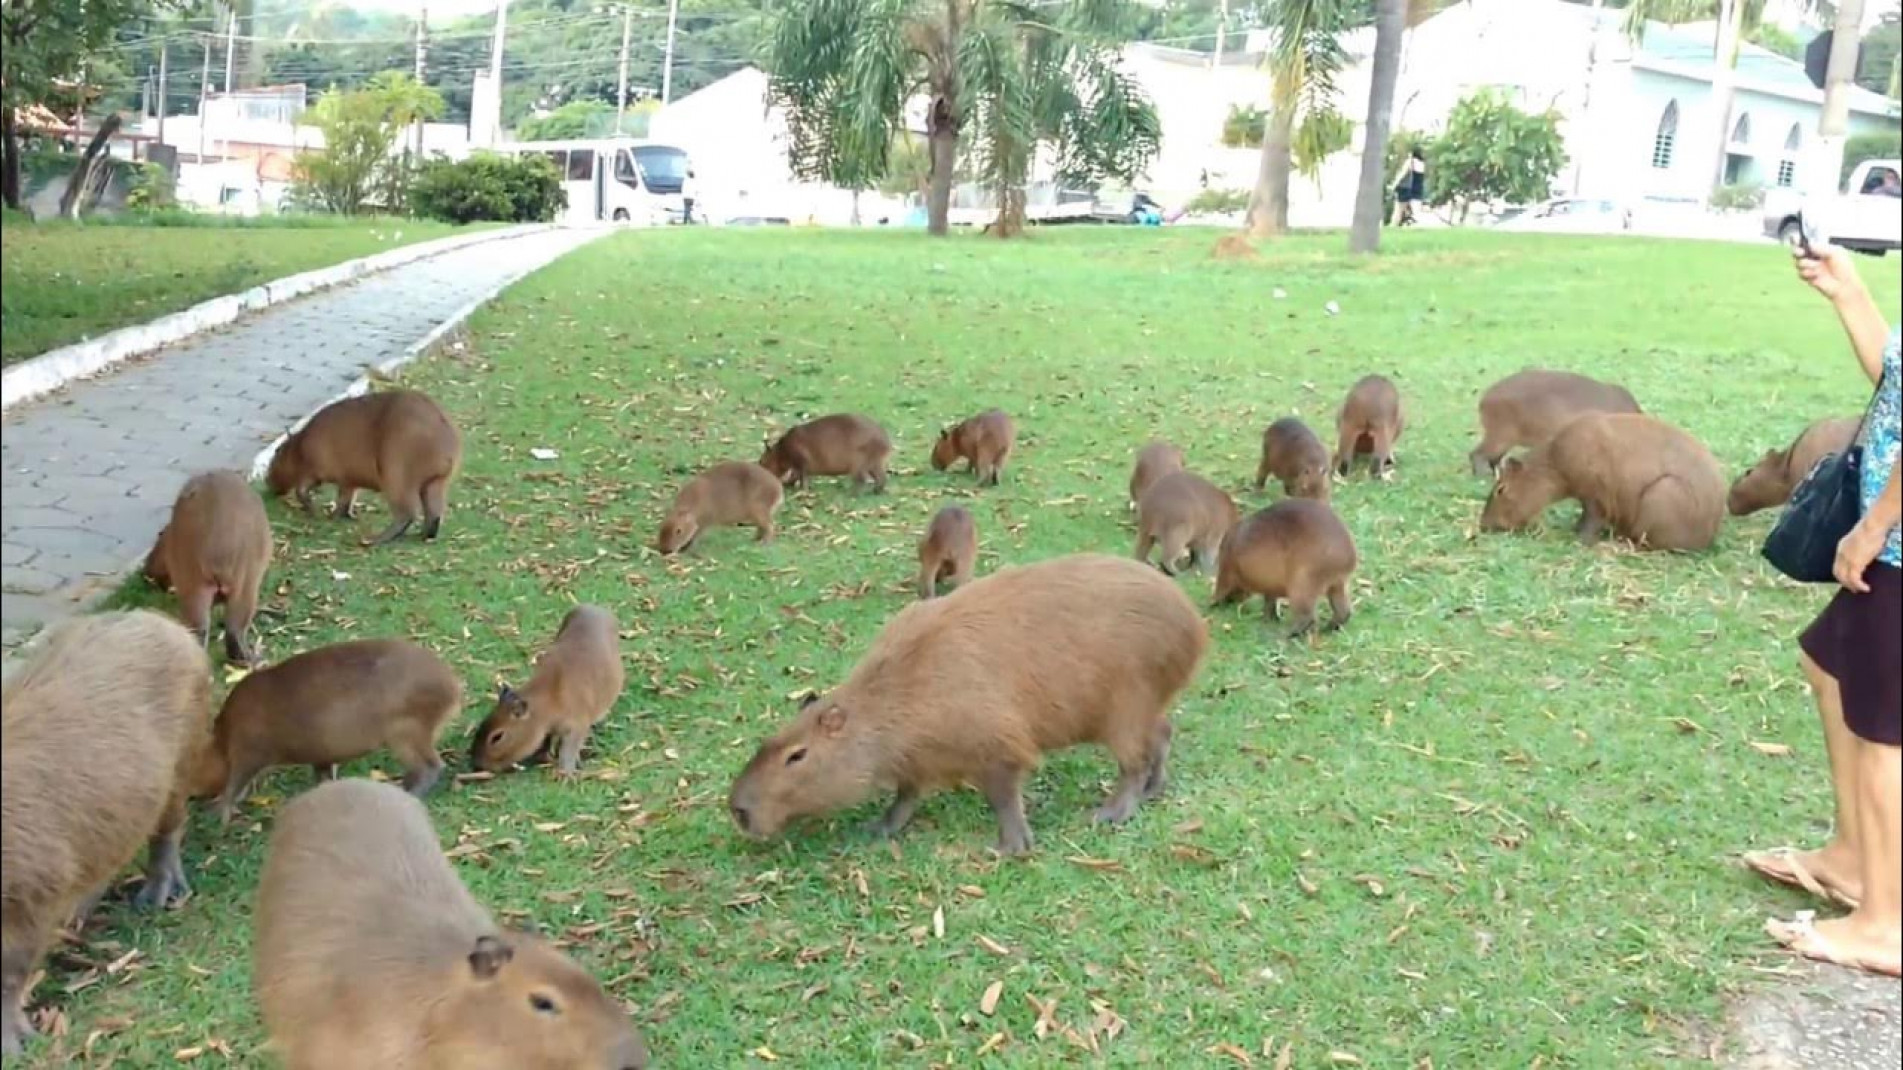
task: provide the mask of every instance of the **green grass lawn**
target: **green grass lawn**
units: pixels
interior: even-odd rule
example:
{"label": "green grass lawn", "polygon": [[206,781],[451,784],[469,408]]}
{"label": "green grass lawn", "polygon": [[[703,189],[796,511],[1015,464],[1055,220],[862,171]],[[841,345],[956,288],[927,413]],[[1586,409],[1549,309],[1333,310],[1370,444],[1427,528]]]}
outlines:
{"label": "green grass lawn", "polygon": [[68,344],[185,309],[201,301],[249,289],[263,282],[457,232],[450,225],[413,220],[325,220],[319,225],[272,220],[247,221],[248,225],[194,226],[151,226],[55,222],[34,224],[10,213],[0,235],[0,363],[10,364]]}
{"label": "green grass lawn", "polygon": [[[606,239],[530,278],[476,318],[470,343],[410,372],[464,427],[466,460],[441,544],[360,550],[380,515],[341,525],[271,507],[282,551],[268,585],[267,658],[350,637],[409,635],[430,643],[465,674],[471,709],[442,742],[458,768],[497,679],[516,681],[574,599],[612,606],[623,626],[630,685],[570,784],[538,771],[446,784],[429,802],[442,839],[479,899],[560,937],[635,1010],[662,1067],[1203,1066],[1387,1067],[1670,1067],[1702,1059],[1728,993],[1775,964],[1759,923],[1808,904],[1742,874],[1736,852],[1819,836],[1830,805],[1824,759],[1791,641],[1828,593],[1782,583],[1755,556],[1770,516],[1729,523],[1713,553],[1673,557],[1575,545],[1567,507],[1537,534],[1475,536],[1485,486],[1466,469],[1480,389],[1527,364],[1576,369],[1623,381],[1651,411],[1702,436],[1733,471],[1816,416],[1854,412],[1867,395],[1828,308],[1799,284],[1780,248],[1403,232],[1380,259],[1347,263],[1338,235],[1293,238],[1250,265],[1211,262],[1212,232],[1103,229],[998,242],[889,233],[651,231]],[[981,527],[981,569],[1133,544],[1124,498],[1130,453],[1151,435],[1168,436],[1251,509],[1274,497],[1244,493],[1264,425],[1291,411],[1324,426],[1351,381],[1371,371],[1396,378],[1410,414],[1396,483],[1344,485],[1335,502],[1359,542],[1358,613],[1348,630],[1297,646],[1264,629],[1255,609],[1212,611],[1213,652],[1178,710],[1171,793],[1118,831],[1088,822],[1115,769],[1094,750],[1055,755],[1029,789],[1035,856],[998,861],[990,812],[972,791],[930,801],[902,841],[871,843],[857,829],[881,804],[800,827],[772,846],[743,842],[724,812],[730,780],[806,689],[836,682],[909,595],[914,542],[940,502],[969,501]],[[164,1067],[186,1052],[269,1066],[249,985],[250,907],[273,811],[310,773],[273,773],[227,834],[201,813],[186,845],[198,896],[157,920],[112,905],[39,989],[66,1017],[51,1063]],[[675,487],[705,464],[755,456],[766,434],[835,409],[875,414],[898,443],[891,493],[860,498],[831,480],[789,498],[775,544],[719,530],[678,561],[645,549]],[[993,404],[1016,415],[1020,447],[1000,489],[930,472],[926,455],[940,425]],[[1897,310],[1896,275],[1868,261],[1883,309]],[[347,770],[396,772],[381,756]]]}

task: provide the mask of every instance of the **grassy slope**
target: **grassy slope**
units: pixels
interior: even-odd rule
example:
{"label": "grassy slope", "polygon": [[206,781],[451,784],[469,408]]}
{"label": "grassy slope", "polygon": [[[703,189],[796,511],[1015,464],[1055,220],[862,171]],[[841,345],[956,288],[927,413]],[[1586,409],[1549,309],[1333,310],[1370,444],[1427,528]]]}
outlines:
{"label": "grassy slope", "polygon": [[[263,639],[269,657],[347,636],[415,634],[460,666],[477,700],[444,747],[460,754],[479,699],[499,675],[515,679],[573,598],[614,606],[626,631],[631,684],[572,785],[535,772],[448,788],[430,805],[463,874],[486,903],[559,933],[638,1010],[663,1066],[847,1066],[931,1064],[1037,1066],[1089,1058],[1058,1031],[1039,1041],[1033,996],[1082,1037],[1095,1022],[1106,1066],[1232,1065],[1218,1044],[1260,1055],[1271,1036],[1306,1068],[1348,1051],[1372,1066],[1668,1066],[1704,1050],[1693,1033],[1764,955],[1759,920],[1804,904],[1733,869],[1738,849],[1816,835],[1829,806],[1821,751],[1790,643],[1825,593],[1782,585],[1754,557],[1769,517],[1729,524],[1715,553],[1676,558],[1577,548],[1560,509],[1543,535],[1471,538],[1484,487],[1464,470],[1479,389],[1527,363],[1576,368],[1625,381],[1654,413],[1693,429],[1733,466],[1817,416],[1854,410],[1865,394],[1827,309],[1800,288],[1777,248],[1402,233],[1381,260],[1345,265],[1337,237],[1293,239],[1257,265],[1209,263],[1209,233],[1093,231],[1005,244],[890,234],[664,232],[618,236],[538,274],[477,318],[472,346],[414,371],[466,428],[467,461],[442,546],[362,552],[351,529],[272,509],[284,550],[270,584],[288,619]],[[1237,489],[1252,472],[1260,427],[1289,410],[1324,424],[1347,384],[1369,370],[1395,375],[1410,407],[1397,484],[1344,486],[1336,502],[1362,546],[1358,616],[1346,632],[1298,647],[1264,632],[1254,612],[1215,612],[1215,652],[1180,710],[1172,794],[1120,832],[1091,828],[1087,813],[1115,772],[1098,753],[1060,754],[1033,783],[1034,859],[1002,865],[985,853],[995,828],[974,792],[934,800],[896,846],[868,844],[854,827],[874,806],[757,848],[730,829],[723,794],[755,742],[791,712],[790,693],[838,679],[905,596],[914,538],[939,501],[974,500],[986,568],[1131,543],[1122,499],[1130,451],[1153,432],[1183,443],[1196,467]],[[201,816],[187,848],[200,895],[181,912],[146,922],[115,908],[86,958],[101,965],[137,947],[134,967],[66,999],[74,1051],[98,1028],[94,1061],[166,1066],[179,1049],[228,1044],[241,1065],[265,1065],[248,984],[249,905],[273,802],[309,782],[290,769],[262,783],[247,820],[223,837]],[[859,500],[831,481],[791,500],[775,545],[717,532],[679,563],[643,550],[673,487],[705,463],[751,455],[770,428],[838,408],[878,414],[899,442],[891,495]],[[1024,438],[1003,488],[980,493],[924,464],[939,424],[992,403],[1014,412]],[[1895,276],[1869,263],[1886,311],[1898,307]],[[993,980],[1004,986],[994,1017],[978,1009]],[[1794,757],[1767,757],[1752,742],[1790,744]]]}
{"label": "grassy slope", "polygon": [[408,220],[339,221],[323,226],[144,226],[49,223],[31,224],[11,215],[0,235],[0,294],[4,294],[4,341],[0,345],[0,363],[11,364],[54,348],[178,311],[204,300],[241,291],[270,280],[456,232],[448,225]]}

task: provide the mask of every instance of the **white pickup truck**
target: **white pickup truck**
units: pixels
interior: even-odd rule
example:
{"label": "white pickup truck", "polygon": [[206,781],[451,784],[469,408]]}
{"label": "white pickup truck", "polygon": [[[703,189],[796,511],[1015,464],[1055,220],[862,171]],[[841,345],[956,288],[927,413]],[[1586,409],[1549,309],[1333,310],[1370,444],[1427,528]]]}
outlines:
{"label": "white pickup truck", "polygon": [[1787,242],[1796,241],[1800,208],[1806,222],[1837,246],[1878,255],[1903,247],[1903,160],[1865,160],[1852,171],[1843,191],[1819,197],[1803,198],[1790,191],[1778,190],[1767,196],[1764,208],[1764,233]]}

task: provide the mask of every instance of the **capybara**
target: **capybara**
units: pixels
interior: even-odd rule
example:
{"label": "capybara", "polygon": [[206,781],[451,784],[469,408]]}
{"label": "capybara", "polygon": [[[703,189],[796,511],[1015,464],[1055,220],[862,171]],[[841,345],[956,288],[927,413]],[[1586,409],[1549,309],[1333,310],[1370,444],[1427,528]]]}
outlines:
{"label": "capybara", "polygon": [[254,986],[271,1044],[291,1070],[368,1067],[408,1070],[644,1070],[648,1055],[626,1012],[581,966],[535,935],[502,929],[468,891],[445,856],[423,804],[390,785],[349,778],[322,785],[289,801],[275,822],[255,904]]}
{"label": "capybara", "polygon": [[1275,421],[1264,431],[1261,456],[1254,483],[1256,490],[1262,491],[1271,475],[1280,482],[1286,495],[1327,500],[1330,492],[1330,456],[1320,439],[1299,418],[1287,417]]}
{"label": "capybara", "polygon": [[389,526],[365,545],[383,544],[402,536],[420,517],[424,539],[436,538],[446,509],[449,485],[459,469],[461,454],[460,435],[440,406],[427,395],[411,390],[390,390],[340,400],[323,408],[279,447],[269,467],[266,482],[273,494],[293,493],[305,510],[314,510],[310,490],[322,484],[336,484],[338,491],[333,514],[339,518],[350,518],[358,490],[373,490],[384,496],[392,516]]}
{"label": "capybara", "polygon": [[433,651],[404,639],[350,641],[317,648],[246,676],[229,691],[215,724],[214,737],[195,778],[194,796],[218,795],[221,820],[227,822],[248,785],[264,770],[281,765],[309,764],[321,779],[335,776],[335,766],[388,746],[405,768],[403,787],[422,797],[440,777],[444,765],[435,748],[441,728],[460,711],[463,684]]}
{"label": "capybara", "polygon": [[1371,475],[1385,479],[1392,475],[1394,467],[1393,448],[1405,429],[1405,418],[1398,389],[1388,377],[1376,374],[1362,377],[1350,390],[1337,417],[1338,443],[1334,467],[1343,478],[1349,475],[1355,461],[1361,455],[1368,455]]}
{"label": "capybara", "polygon": [[695,477],[679,490],[658,532],[655,547],[661,554],[671,554],[691,548],[705,529],[720,526],[753,526],[758,543],[770,541],[775,533],[774,516],[785,498],[781,481],[765,467],[751,462],[728,462],[715,465]]}
{"label": "capybara", "polygon": [[975,521],[968,510],[959,505],[946,505],[934,515],[918,548],[919,565],[918,582],[919,597],[924,600],[936,597],[939,582],[944,581],[955,587],[968,583],[974,574],[977,551],[977,535]]}
{"label": "capybara", "polygon": [[1212,250],[1212,258],[1219,260],[1256,259],[1258,254],[1248,234],[1236,233],[1227,235],[1217,241]]}
{"label": "capybara", "polygon": [[1716,540],[1724,512],[1726,488],[1718,463],[1706,447],[1684,431],[1651,417],[1638,414],[1587,413],[1572,420],[1545,444],[1503,462],[1481,517],[1481,528],[1492,532],[1525,528],[1557,500],[1577,499],[1583,508],[1575,530],[1583,543],[1598,542],[1607,528],[1644,548],[1664,550],[1701,550]]}
{"label": "capybara", "polygon": [[854,483],[882,493],[887,482],[887,462],[893,446],[887,433],[878,423],[864,416],[843,413],[825,416],[791,428],[765,448],[759,463],[783,482],[801,488],[809,476],[850,476]]}
{"label": "capybara", "polygon": [[956,460],[965,459],[980,484],[996,485],[1015,445],[1015,426],[1010,416],[1001,410],[993,408],[942,431],[932,451],[931,462],[935,471],[944,471]]}
{"label": "capybara", "polygon": [[249,664],[255,659],[247,636],[258,606],[259,590],[273,552],[272,532],[261,500],[239,472],[213,471],[191,476],[180,492],[167,525],[162,530],[142,569],[149,581],[176,592],[184,621],[203,641],[209,632],[212,606],[220,601],[225,604],[224,633],[227,658]]}
{"label": "capybara", "polygon": [[1331,605],[1330,630],[1342,628],[1353,615],[1347,582],[1358,563],[1356,546],[1347,528],[1328,504],[1312,499],[1286,498],[1240,521],[1222,543],[1213,599],[1215,605],[1244,601],[1255,594],[1263,596],[1265,618],[1280,619],[1278,600],[1287,600],[1291,614],[1290,638],[1302,637],[1315,628],[1318,602],[1325,596]]}
{"label": "capybara", "polygon": [[729,799],[731,814],[742,833],[761,840],[777,835],[791,820],[856,805],[886,788],[897,795],[874,831],[891,836],[907,825],[925,795],[966,783],[980,788],[998,818],[1000,853],[1023,853],[1033,846],[1020,795],[1023,782],[1044,753],[1085,743],[1103,744],[1117,759],[1121,779],[1095,819],[1120,823],[1163,788],[1171,733],[1169,708],[1191,680],[1207,646],[1207,628],[1196,609],[1174,583],[1147,566],[1106,555],[1083,554],[1002,570],[941,598],[914,603],[893,618],[843,683],[824,696],[811,696],[791,724],[761,746],[734,783]]}
{"label": "capybara", "polygon": [[1728,492],[1727,507],[1731,515],[1743,516],[1788,502],[1796,487],[1825,456],[1842,452],[1850,446],[1859,429],[1860,421],[1855,418],[1820,420],[1808,426],[1788,448],[1767,451],[1757,463],[1733,483]]}
{"label": "capybara", "polygon": [[576,772],[583,747],[593,726],[606,717],[623,690],[625,674],[616,619],[607,609],[591,605],[579,605],[567,612],[550,647],[535,664],[530,680],[519,692],[502,684],[495,707],[473,735],[471,761],[479,769],[492,772],[507,769],[543,751],[558,740],[557,767],[564,775]]}
{"label": "capybara", "polygon": [[1469,456],[1475,475],[1487,476],[1497,469],[1503,457],[1515,447],[1531,448],[1544,444],[1569,421],[1584,412],[1641,413],[1639,405],[1627,389],[1570,372],[1530,369],[1511,374],[1489,387],[1478,404],[1483,436]]}
{"label": "capybara", "polygon": [[1140,449],[1135,460],[1129,486],[1130,503],[1133,508],[1139,503],[1144,492],[1158,479],[1171,473],[1183,470],[1186,462],[1184,452],[1172,443],[1162,440],[1153,440]]}
{"label": "capybara", "polygon": [[1147,564],[1156,545],[1161,544],[1160,569],[1174,576],[1186,551],[1191,555],[1194,566],[1205,571],[1214,567],[1220,542],[1237,521],[1238,511],[1231,496],[1194,472],[1178,471],[1156,480],[1144,493],[1139,504],[1138,535],[1133,557]]}
{"label": "capybara", "polygon": [[5,1054],[16,1055],[33,1030],[24,1013],[27,981],[69,920],[84,916],[143,843],[149,846],[144,885],[134,900],[141,908],[161,907],[190,893],[181,855],[189,778],[210,724],[210,666],[201,644],[180,624],[154,612],[138,611],[79,617],[56,626],[0,693],[0,813],[5,832],[0,845],[0,1021]]}

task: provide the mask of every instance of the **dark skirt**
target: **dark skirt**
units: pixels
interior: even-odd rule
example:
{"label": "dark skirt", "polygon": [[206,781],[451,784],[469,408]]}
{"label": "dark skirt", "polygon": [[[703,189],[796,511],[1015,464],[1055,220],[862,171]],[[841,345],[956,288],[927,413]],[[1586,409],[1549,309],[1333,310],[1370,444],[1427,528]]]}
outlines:
{"label": "dark skirt", "polygon": [[1870,591],[1861,595],[1840,589],[1817,619],[1799,637],[1800,646],[1815,664],[1838,681],[1846,724],[1855,735],[1869,741],[1892,746],[1903,745],[1903,570],[1877,561],[1864,575]]}

